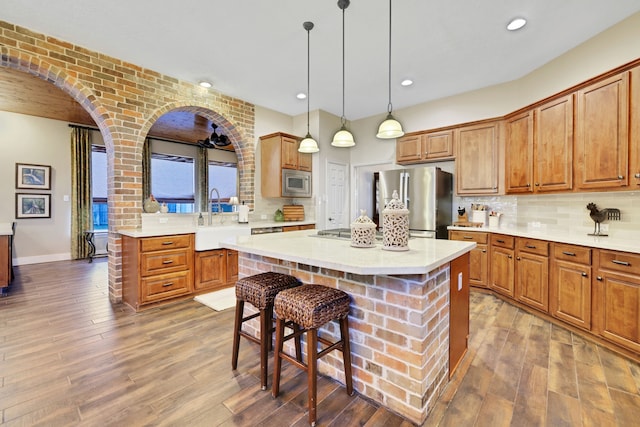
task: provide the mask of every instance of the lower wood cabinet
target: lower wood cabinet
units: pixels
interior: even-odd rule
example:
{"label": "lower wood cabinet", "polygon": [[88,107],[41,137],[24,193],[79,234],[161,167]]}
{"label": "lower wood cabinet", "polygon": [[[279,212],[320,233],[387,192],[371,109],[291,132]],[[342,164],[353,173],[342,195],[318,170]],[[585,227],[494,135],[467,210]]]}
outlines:
{"label": "lower wood cabinet", "polygon": [[488,239],[489,233],[483,232],[469,232],[453,230],[449,232],[449,239],[452,240],[475,242],[477,246],[469,252],[470,257],[469,264],[469,282],[471,286],[486,288],[488,287],[489,271],[489,252]]}
{"label": "lower wood cabinet", "polygon": [[9,286],[11,279],[12,260],[11,259],[11,236],[7,235],[2,235],[0,238],[0,288]]}
{"label": "lower wood cabinet", "polygon": [[205,291],[212,291],[228,287],[232,285],[237,281],[238,275],[238,257],[236,251],[225,249],[214,249],[216,250],[200,251],[195,253],[195,278],[194,289],[196,292]]}
{"label": "lower wood cabinet", "polygon": [[596,256],[597,260],[593,263],[597,266],[595,278],[593,282],[594,299],[593,321],[594,331],[602,337],[635,352],[640,354],[640,255],[606,250],[598,250]]}
{"label": "lower wood cabinet", "polygon": [[283,232],[295,231],[306,230],[315,229],[315,224],[305,224],[303,225],[295,225],[283,226],[282,229]]}
{"label": "lower wood cabinet", "polygon": [[555,317],[580,328],[591,331],[591,313],[592,303],[591,282],[592,270],[591,263],[592,257],[590,248],[578,246],[554,243],[551,273],[549,303],[550,314]]}
{"label": "lower wood cabinet", "polygon": [[524,238],[518,238],[516,245],[517,249],[516,258],[516,270],[515,299],[534,308],[544,312],[548,312],[548,300],[549,262],[549,242]]}
{"label": "lower wood cabinet", "polygon": [[515,238],[512,236],[497,234],[491,234],[491,254],[490,273],[491,279],[489,284],[489,288],[509,297],[514,298],[515,261],[514,256],[515,252],[514,247]]}
{"label": "lower wood cabinet", "polygon": [[134,238],[127,236],[122,236],[123,264],[123,301],[137,311],[151,304],[189,294],[193,291],[193,269],[194,235],[190,234],[155,237]]}

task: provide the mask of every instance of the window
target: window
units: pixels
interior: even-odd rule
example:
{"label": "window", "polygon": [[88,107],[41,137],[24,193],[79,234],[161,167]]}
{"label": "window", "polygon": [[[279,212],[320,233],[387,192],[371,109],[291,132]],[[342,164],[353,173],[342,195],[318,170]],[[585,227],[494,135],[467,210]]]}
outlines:
{"label": "window", "polygon": [[[232,212],[232,206],[228,204],[229,198],[233,196],[237,196],[238,190],[238,177],[237,164],[233,163],[220,162],[216,161],[210,161],[208,167],[208,187],[210,192],[212,187],[219,190],[221,201],[221,205],[223,212]],[[217,204],[213,203],[211,207],[214,212],[217,212]],[[216,197],[215,193],[212,197]]]}
{"label": "window", "polygon": [[151,160],[151,192],[159,203],[166,203],[171,213],[190,213],[194,212],[195,199],[195,176],[194,159],[189,157],[178,155],[169,155],[157,153],[152,153]]}
{"label": "window", "polygon": [[94,230],[108,230],[107,186],[107,160],[105,146],[92,145],[91,184],[92,204],[93,226]]}

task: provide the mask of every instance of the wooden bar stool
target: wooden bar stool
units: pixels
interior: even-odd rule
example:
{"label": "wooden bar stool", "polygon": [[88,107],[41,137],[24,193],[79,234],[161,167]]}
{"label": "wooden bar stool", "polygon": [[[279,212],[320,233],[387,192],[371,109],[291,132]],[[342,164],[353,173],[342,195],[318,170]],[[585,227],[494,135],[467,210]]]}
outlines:
{"label": "wooden bar stool", "polygon": [[[340,290],[320,285],[310,284],[282,291],[275,297],[274,308],[276,315],[276,341],[274,353],[274,375],[272,393],[274,397],[278,397],[281,368],[281,360],[284,359],[307,372],[308,390],[309,423],[314,427],[316,422],[317,374],[317,360],[334,350],[340,350],[343,355],[346,388],[349,395],[353,394],[348,321],[350,298],[348,294]],[[289,339],[298,337],[307,331],[307,365],[283,352],[283,343]],[[340,325],[341,339],[334,343],[324,338],[318,336],[318,328],[333,320],[339,320]],[[298,326],[290,335],[284,337],[284,330],[287,320]],[[318,341],[326,347],[318,352]]]}
{"label": "wooden bar stool", "polygon": [[[295,276],[274,272],[266,272],[243,278],[237,281],[235,289],[236,293],[236,304],[232,364],[232,369],[237,370],[240,336],[260,345],[261,371],[261,384],[262,390],[267,390],[268,362],[268,352],[272,348],[273,326],[273,310],[274,298],[280,291],[300,286],[302,284]],[[243,323],[259,316],[260,331],[259,339],[242,330]],[[260,311],[244,318],[244,305],[245,301],[251,304]],[[301,358],[300,341],[299,338],[296,343],[297,356]]]}

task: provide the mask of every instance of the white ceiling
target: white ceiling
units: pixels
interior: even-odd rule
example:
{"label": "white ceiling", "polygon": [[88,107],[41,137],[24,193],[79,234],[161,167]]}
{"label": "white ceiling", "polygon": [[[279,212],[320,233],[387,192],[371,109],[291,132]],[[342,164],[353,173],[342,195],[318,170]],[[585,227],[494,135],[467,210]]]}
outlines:
{"label": "white ceiling", "polygon": [[[316,27],[311,31],[311,110],[320,109],[342,116],[342,54],[341,33],[342,13],[335,0],[111,0],[102,2],[82,0],[2,0],[0,19],[187,81],[210,80],[217,91],[290,115],[306,113],[307,101],[295,99],[296,93],[307,90],[307,34],[302,25],[303,21],[313,21]],[[392,98],[393,110],[519,78],[618,22],[640,10],[640,0],[486,0],[482,1],[442,0],[396,0],[393,4]],[[388,0],[352,0],[346,11],[346,118],[352,120],[386,112],[388,101]],[[508,32],[504,26],[515,16],[527,17],[529,25],[517,32]],[[407,89],[398,85],[406,76],[416,83]]]}

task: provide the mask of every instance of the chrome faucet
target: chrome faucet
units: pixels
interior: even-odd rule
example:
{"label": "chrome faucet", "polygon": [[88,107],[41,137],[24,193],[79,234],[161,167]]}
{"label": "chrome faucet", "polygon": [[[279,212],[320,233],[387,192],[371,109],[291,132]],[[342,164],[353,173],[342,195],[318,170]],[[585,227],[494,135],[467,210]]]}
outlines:
{"label": "chrome faucet", "polygon": [[209,198],[209,210],[208,225],[212,225],[212,216],[213,198],[213,194],[214,190],[217,196],[217,202],[218,210],[217,214],[221,213],[222,210],[220,200],[220,196],[219,192],[217,188],[213,187],[210,191]]}

